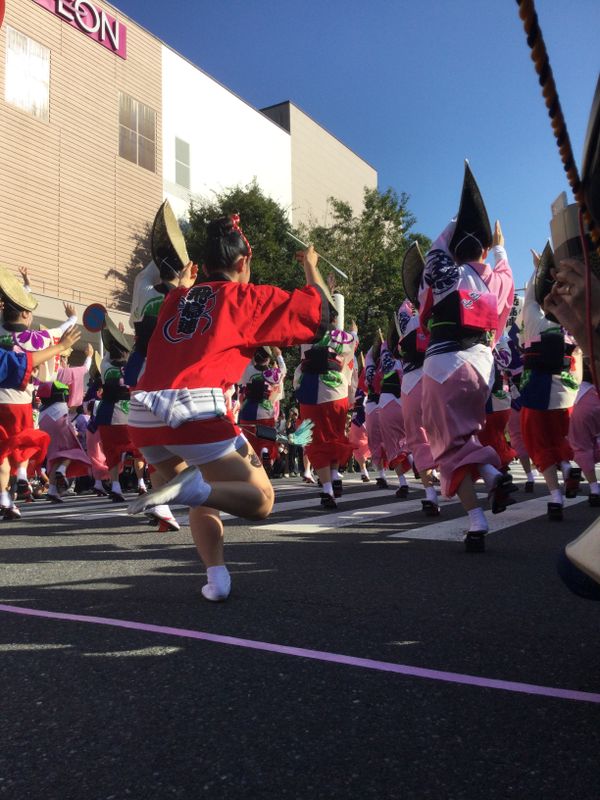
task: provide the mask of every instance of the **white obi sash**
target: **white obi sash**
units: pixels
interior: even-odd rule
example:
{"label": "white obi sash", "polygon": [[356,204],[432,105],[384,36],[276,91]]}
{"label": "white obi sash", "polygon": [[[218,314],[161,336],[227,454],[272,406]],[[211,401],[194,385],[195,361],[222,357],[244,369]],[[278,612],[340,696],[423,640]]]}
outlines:
{"label": "white obi sash", "polygon": [[165,424],[172,428],[177,428],[183,424],[188,422],[211,419],[224,416],[227,411],[225,398],[221,388],[199,388],[193,389],[181,388],[145,392],[137,391],[132,394],[128,424],[134,427],[156,427]]}

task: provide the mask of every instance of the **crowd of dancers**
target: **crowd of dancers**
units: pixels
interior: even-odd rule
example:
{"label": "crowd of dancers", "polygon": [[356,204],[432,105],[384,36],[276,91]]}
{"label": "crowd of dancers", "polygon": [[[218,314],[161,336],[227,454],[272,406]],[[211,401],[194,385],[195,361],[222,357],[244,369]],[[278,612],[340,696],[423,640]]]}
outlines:
{"label": "crowd of dancers", "polygon": [[[82,366],[68,365],[77,338],[75,310],[66,304],[64,325],[50,331],[34,323],[36,303],[25,268],[20,281],[6,269],[0,268],[0,293],[2,297],[0,419],[0,504],[4,521],[22,516],[16,500],[31,501],[37,496],[60,507],[67,492],[88,490],[114,503],[126,503],[120,472],[130,463],[138,496],[129,506],[130,513],[146,513],[163,531],[180,529],[170,506],[189,505],[191,533],[209,578],[202,591],[207,600],[226,600],[232,585],[224,557],[221,511],[256,520],[268,516],[275,500],[271,476],[285,453],[293,454],[304,481],[319,484],[315,504],[334,511],[343,492],[343,471],[353,467],[379,488],[387,488],[390,469],[397,476],[396,497],[409,498],[408,471],[422,482],[422,513],[431,518],[440,515],[439,491],[448,498],[457,495],[465,511],[465,551],[484,552],[488,522],[474,486],[479,479],[486,485],[491,513],[501,513],[515,502],[510,463],[519,458],[526,474],[525,493],[534,491],[534,468],[543,476],[549,494],[548,517],[562,520],[564,498],[577,495],[582,473],[589,485],[589,505],[600,508],[600,487],[594,465],[600,460],[600,402],[578,343],[548,310],[555,267],[549,245],[534,257],[534,271],[523,298],[516,296],[501,225],[491,226],[478,187],[467,164],[458,213],[423,256],[415,243],[409,248],[402,266],[404,293],[386,331],[365,345],[355,323],[345,324],[340,304],[330,295],[318,269],[318,255],[312,246],[297,254],[307,285],[292,292],[250,282],[252,250],[236,215],[209,222],[201,271],[188,257],[185,242],[168,203],[161,205],[152,231],[153,260],[136,279],[132,300],[133,337],[107,315],[102,332],[103,357],[87,345]],[[293,377],[293,396],[285,397],[286,366],[282,349],[300,346],[301,359]]]}

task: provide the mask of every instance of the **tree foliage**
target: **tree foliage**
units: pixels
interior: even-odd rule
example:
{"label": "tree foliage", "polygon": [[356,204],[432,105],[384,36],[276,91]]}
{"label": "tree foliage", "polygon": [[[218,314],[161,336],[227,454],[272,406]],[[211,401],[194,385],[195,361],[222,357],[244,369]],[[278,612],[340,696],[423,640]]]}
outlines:
{"label": "tree foliage", "polygon": [[304,276],[303,271],[293,257],[298,247],[287,234],[291,228],[284,208],[263,193],[254,180],[246,186],[233,187],[214,195],[213,199],[193,201],[190,206],[189,221],[184,230],[190,256],[194,262],[201,264],[206,238],[207,223],[211,220],[234,213],[240,213],[240,225],[252,247],[252,282],[262,284],[272,284],[290,290],[303,284]]}
{"label": "tree foliage", "polygon": [[[346,320],[355,319],[358,325],[360,338],[366,350],[380,327],[384,333],[404,295],[401,277],[401,266],[405,252],[413,241],[418,241],[424,253],[431,243],[426,236],[412,231],[416,221],[408,206],[409,196],[404,193],[398,195],[391,187],[384,192],[365,188],[363,210],[355,216],[350,206],[341,200],[330,198],[332,223],[326,226],[315,226],[302,231],[305,240],[309,240],[333,263],[349,276],[348,282],[334,273],[336,288],[345,296]],[[329,272],[329,267],[322,262],[323,272]]]}

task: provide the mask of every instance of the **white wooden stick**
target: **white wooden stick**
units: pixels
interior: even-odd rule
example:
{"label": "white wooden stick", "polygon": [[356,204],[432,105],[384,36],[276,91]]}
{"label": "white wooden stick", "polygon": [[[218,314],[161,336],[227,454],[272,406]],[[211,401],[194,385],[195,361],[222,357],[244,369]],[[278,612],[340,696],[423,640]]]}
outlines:
{"label": "white wooden stick", "polygon": [[[348,275],[334,265],[326,258],[323,255],[319,254],[319,257],[340,275],[346,280],[349,280]],[[306,248],[309,246],[289,231],[286,231],[287,235],[303,247]]]}

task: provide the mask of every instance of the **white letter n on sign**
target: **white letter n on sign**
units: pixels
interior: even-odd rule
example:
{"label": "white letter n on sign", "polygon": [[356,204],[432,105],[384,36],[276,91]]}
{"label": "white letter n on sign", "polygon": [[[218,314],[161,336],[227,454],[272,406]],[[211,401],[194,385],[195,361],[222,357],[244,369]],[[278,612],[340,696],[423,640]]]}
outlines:
{"label": "white letter n on sign", "polygon": [[120,46],[119,44],[120,38],[120,22],[116,19],[113,20],[113,28],[105,12],[101,10],[101,24],[100,41],[104,41],[108,38],[111,43],[113,48],[118,51]]}

